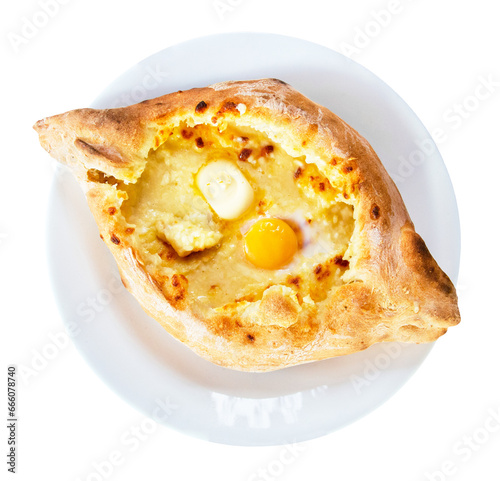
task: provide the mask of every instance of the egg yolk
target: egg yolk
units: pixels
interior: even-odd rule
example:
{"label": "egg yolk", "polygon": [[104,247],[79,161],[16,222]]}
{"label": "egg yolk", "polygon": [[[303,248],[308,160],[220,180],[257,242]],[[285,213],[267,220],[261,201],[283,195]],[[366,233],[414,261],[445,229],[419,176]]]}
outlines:
{"label": "egg yolk", "polygon": [[290,226],[283,220],[275,218],[266,218],[258,220],[254,223],[245,236],[244,241],[244,246],[245,254],[248,260],[257,267],[268,269],[277,269],[286,265],[291,261],[298,249],[298,242],[296,234]]}

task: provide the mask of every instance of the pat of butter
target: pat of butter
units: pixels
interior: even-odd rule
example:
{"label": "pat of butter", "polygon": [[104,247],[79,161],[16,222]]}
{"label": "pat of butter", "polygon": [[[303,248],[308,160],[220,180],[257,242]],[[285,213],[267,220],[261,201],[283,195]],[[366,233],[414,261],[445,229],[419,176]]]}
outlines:
{"label": "pat of butter", "polygon": [[201,168],[196,177],[196,183],[199,189],[209,204],[219,217],[223,219],[230,220],[236,219],[246,211],[252,204],[254,197],[254,192],[248,181],[238,167],[231,162],[226,160],[218,160],[210,163]]}

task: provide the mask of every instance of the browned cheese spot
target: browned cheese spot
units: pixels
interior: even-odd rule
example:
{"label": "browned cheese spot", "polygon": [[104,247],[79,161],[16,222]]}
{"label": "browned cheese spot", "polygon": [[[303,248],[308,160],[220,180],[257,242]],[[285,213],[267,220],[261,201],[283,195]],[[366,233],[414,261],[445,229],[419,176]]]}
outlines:
{"label": "browned cheese spot", "polygon": [[319,192],[331,191],[332,187],[329,181],[326,177],[320,176],[316,176],[310,175],[309,178],[310,185],[314,191]]}
{"label": "browned cheese spot", "polygon": [[377,220],[380,216],[380,208],[378,205],[374,204],[371,207],[370,216],[372,220]]}
{"label": "browned cheese spot", "polygon": [[303,172],[303,169],[300,167],[298,167],[296,171],[294,173],[294,179],[296,179],[300,178]]}
{"label": "browned cheese spot", "polygon": [[112,241],[115,245],[119,245],[120,243],[120,239],[114,234],[113,233],[110,237],[111,243]]}
{"label": "browned cheese spot", "polygon": [[300,276],[293,276],[289,275],[287,279],[287,283],[295,285],[296,287],[300,287],[300,283],[301,279]]}
{"label": "browned cheese spot", "polygon": [[252,149],[245,148],[240,151],[238,158],[240,161],[247,161],[250,156],[252,153]]}
{"label": "browned cheese spot", "polygon": [[205,144],[204,143],[203,139],[201,137],[197,137],[199,138],[196,138],[196,146],[199,148],[203,148]]}
{"label": "browned cheese spot", "polygon": [[175,307],[176,303],[179,307],[181,305],[181,301],[185,300],[186,295],[187,291],[188,281],[184,275],[180,274],[174,274],[170,280],[170,287],[166,283],[163,291],[168,301],[172,303]]}
{"label": "browned cheese spot", "polygon": [[219,114],[223,114],[226,112],[230,111],[237,112],[239,113],[236,103],[231,101],[226,101],[219,110],[218,113]]}
{"label": "browned cheese spot", "polygon": [[185,129],[182,129],[181,132],[182,137],[185,139],[190,139],[193,135],[193,131],[189,131]]}
{"label": "browned cheese spot", "polygon": [[328,268],[328,266],[324,266],[320,264],[318,264],[314,269],[314,273],[316,277],[317,280],[320,281],[330,276],[330,271]]}
{"label": "browned cheese spot", "polygon": [[201,113],[205,112],[208,106],[206,102],[202,100],[197,105],[195,109],[195,113],[201,114]]}
{"label": "browned cheese spot", "polygon": [[335,255],[334,261],[333,259],[334,264],[340,267],[346,268],[349,267],[349,261],[342,258],[342,256],[338,255],[336,257]]}
{"label": "browned cheese spot", "polygon": [[265,211],[266,200],[260,200],[258,204],[257,211],[259,215],[264,215]]}
{"label": "browned cheese spot", "polygon": [[272,153],[274,150],[274,149],[273,145],[266,145],[268,146],[264,146],[261,150],[261,156],[265,157]]}

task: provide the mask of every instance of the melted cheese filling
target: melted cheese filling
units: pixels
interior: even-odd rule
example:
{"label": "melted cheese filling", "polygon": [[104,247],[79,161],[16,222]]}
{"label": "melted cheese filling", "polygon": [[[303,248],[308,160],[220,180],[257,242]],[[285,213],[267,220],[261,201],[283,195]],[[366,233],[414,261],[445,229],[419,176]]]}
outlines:
{"label": "melted cheese filling", "polygon": [[[163,143],[150,153],[145,170],[137,182],[123,187],[129,197],[120,208],[128,226],[133,227],[132,241],[151,275],[171,276],[175,272],[187,278],[187,301],[197,301],[210,308],[217,308],[234,303],[258,301],[269,286],[280,285],[296,293],[298,301],[317,302],[326,298],[328,290],[343,283],[342,276],[348,267],[348,260],[344,258],[354,228],[353,209],[331,185],[314,164],[306,164],[303,158],[293,158],[265,135],[249,128],[236,127],[230,124],[220,133],[216,127],[205,125],[175,127]],[[230,161],[242,172],[254,191],[254,200],[249,209],[235,220],[222,220],[211,208],[196,185],[196,176],[202,167],[216,160]],[[285,220],[295,231],[299,240],[299,249],[290,264],[281,269],[271,270],[255,267],[245,257],[242,238],[254,222],[263,217],[275,217]]]}

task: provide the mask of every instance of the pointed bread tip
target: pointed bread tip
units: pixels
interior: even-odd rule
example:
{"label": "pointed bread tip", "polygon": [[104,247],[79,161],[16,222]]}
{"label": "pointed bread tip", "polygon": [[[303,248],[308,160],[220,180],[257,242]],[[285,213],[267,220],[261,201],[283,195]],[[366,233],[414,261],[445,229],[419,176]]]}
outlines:
{"label": "pointed bread tip", "polygon": [[39,120],[33,125],[33,129],[37,132],[39,132],[44,129],[45,129],[47,125],[45,117],[44,119]]}

